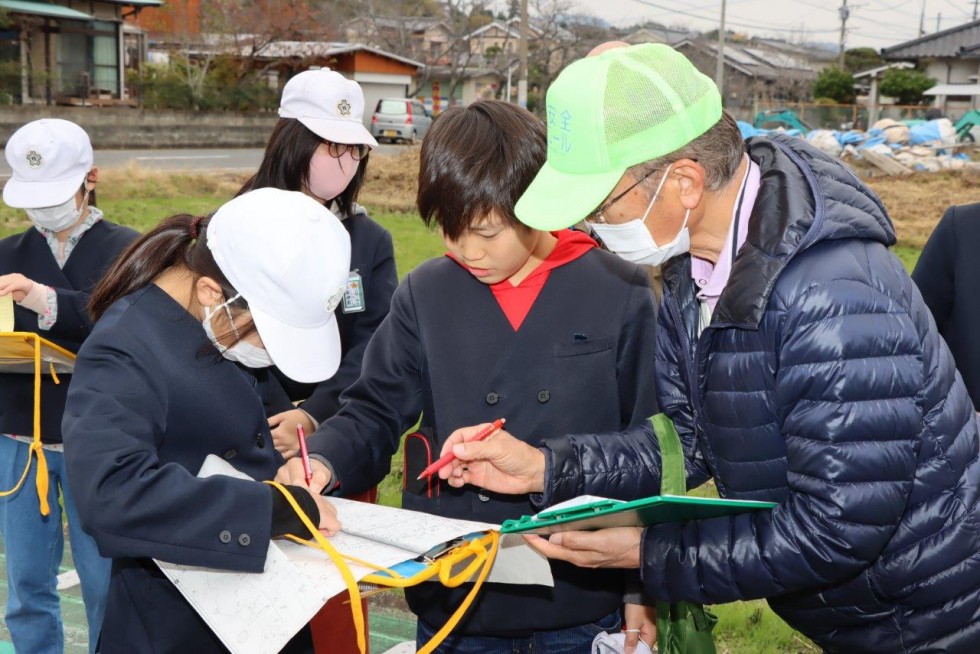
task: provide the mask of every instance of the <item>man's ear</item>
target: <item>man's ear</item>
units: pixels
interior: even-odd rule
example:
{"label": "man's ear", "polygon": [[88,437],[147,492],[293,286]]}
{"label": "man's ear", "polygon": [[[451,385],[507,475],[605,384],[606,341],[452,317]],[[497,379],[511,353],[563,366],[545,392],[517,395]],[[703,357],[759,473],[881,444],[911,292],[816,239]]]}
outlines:
{"label": "man's ear", "polygon": [[202,306],[207,307],[212,307],[221,303],[223,297],[223,293],[220,285],[212,278],[205,276],[201,276],[195,283],[195,291],[198,303]]}
{"label": "man's ear", "polygon": [[705,193],[705,170],[698,162],[691,159],[681,159],[674,163],[671,172],[675,176],[680,203],[687,209],[695,209],[701,202]]}

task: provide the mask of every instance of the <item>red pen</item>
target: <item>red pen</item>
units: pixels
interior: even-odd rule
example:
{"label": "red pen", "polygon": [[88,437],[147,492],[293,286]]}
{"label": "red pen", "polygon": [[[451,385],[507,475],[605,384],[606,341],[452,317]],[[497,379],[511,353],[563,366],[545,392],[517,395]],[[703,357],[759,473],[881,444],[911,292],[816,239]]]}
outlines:
{"label": "red pen", "polygon": [[309,488],[312,476],[312,470],[305,435],[305,431],[302,425],[297,425],[297,434],[299,442],[301,458],[303,466],[306,483]]}
{"label": "red pen", "polygon": [[[439,471],[441,468],[455,460],[455,456],[451,450],[424,469],[417,479],[419,480],[432,475]],[[498,419],[479,432],[467,442],[473,442],[482,440],[501,429],[505,422],[505,419]]]}

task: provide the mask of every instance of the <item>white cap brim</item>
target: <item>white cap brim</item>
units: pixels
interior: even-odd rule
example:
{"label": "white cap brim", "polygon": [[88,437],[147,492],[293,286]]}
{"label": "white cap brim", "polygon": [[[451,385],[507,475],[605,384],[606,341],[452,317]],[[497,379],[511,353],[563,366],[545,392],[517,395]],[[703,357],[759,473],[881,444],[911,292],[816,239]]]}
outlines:
{"label": "white cap brim", "polygon": [[360,122],[349,120],[341,120],[325,118],[299,117],[295,118],[322,139],[335,143],[357,145],[367,145],[375,149],[378,145],[376,140]]}
{"label": "white cap brim", "polygon": [[337,372],[341,358],[341,346],[338,326],[335,315],[331,315],[330,320],[319,327],[311,328],[301,328],[286,324],[255,307],[250,307],[251,316],[265,347],[276,366],[289,378],[301,383],[318,383],[330,378]]}
{"label": "white cap brim", "polygon": [[7,181],[3,189],[3,201],[12,208],[30,209],[56,206],[64,203],[80,189],[87,173],[84,173],[60,180],[52,181],[28,181],[11,178]]}

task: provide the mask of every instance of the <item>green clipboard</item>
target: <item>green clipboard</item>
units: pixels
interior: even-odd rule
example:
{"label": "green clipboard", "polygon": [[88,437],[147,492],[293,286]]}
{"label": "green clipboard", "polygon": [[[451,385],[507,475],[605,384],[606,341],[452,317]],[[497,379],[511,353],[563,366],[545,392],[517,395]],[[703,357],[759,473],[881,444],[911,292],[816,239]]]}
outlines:
{"label": "green clipboard", "polygon": [[662,523],[674,523],[728,516],[742,513],[772,509],[777,503],[758,501],[705,498],[686,496],[662,495],[627,502],[605,499],[563,509],[555,509],[544,511],[534,516],[525,516],[515,520],[507,520],[501,525],[500,534],[512,533],[549,534],[566,531],[585,531],[617,527],[644,527]]}

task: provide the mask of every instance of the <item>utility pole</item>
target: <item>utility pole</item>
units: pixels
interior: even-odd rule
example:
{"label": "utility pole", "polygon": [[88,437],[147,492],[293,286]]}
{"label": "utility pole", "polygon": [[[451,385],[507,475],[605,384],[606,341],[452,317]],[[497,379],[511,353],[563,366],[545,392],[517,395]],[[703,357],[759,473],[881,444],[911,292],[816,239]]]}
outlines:
{"label": "utility pole", "polygon": [[518,81],[518,103],[520,107],[527,108],[528,76],[528,43],[529,29],[528,6],[528,0],[521,0],[520,7],[520,32],[519,55],[520,59]]}
{"label": "utility pole", "polygon": [[940,32],[941,20],[941,12],[937,14],[936,23],[936,32]]}
{"label": "utility pole", "polygon": [[840,20],[841,18],[840,43],[839,45],[840,49],[838,63],[838,67],[842,70],[844,69],[845,55],[845,46],[846,24],[849,17],[850,11],[847,5],[847,0],[842,0],[842,4],[839,10]]}
{"label": "utility pole", "polygon": [[726,0],[721,0],[721,9],[720,24],[718,32],[718,46],[715,81],[719,91],[724,101],[724,60],[725,38],[726,29],[725,27],[726,5]]}
{"label": "utility pole", "polygon": [[976,21],[977,20],[978,10],[978,0],[974,0],[973,7],[972,21]]}
{"label": "utility pole", "polygon": [[920,17],[919,34],[920,37],[925,34],[924,26],[926,6],[926,2],[927,1],[923,0],[922,5],[921,13]]}

